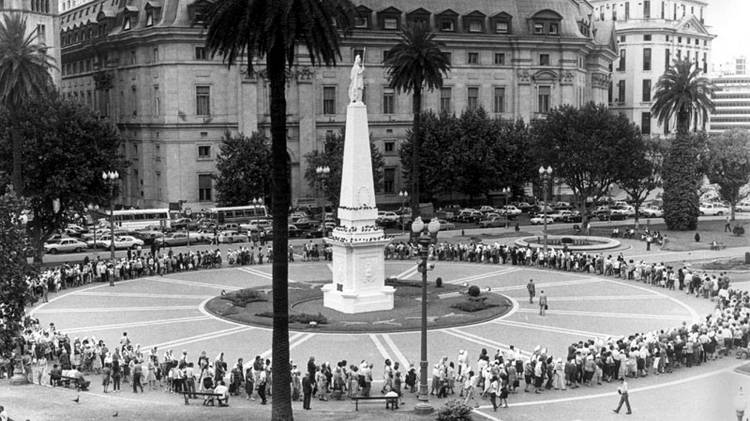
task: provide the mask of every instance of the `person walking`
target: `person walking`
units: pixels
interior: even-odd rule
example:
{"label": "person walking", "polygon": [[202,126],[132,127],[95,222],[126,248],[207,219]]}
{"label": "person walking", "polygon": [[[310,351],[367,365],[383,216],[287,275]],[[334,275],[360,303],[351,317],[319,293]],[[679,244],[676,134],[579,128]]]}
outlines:
{"label": "person walking", "polygon": [[744,415],[747,403],[742,387],[740,386],[734,402],[736,412],[737,420],[742,421],[744,420]]}
{"label": "person walking", "polygon": [[617,408],[613,410],[614,413],[618,413],[624,403],[627,409],[627,414],[632,414],[631,406],[629,401],[628,388],[628,384],[624,377],[621,380],[621,384],[618,388],[618,393],[620,396],[620,400]]}
{"label": "person walking", "polygon": [[496,413],[498,407],[497,400],[498,395],[499,391],[499,384],[498,377],[495,376],[491,378],[491,383],[489,388],[490,398],[491,404],[492,402],[493,409]]}
{"label": "person walking", "polygon": [[728,215],[726,218],[725,216],[725,221],[724,232],[732,232],[730,220],[730,218]]}
{"label": "person walking", "polygon": [[533,301],[535,294],[535,286],[533,282],[533,279],[530,279],[527,285],[527,289],[529,296],[529,303],[533,305]]}
{"label": "person walking", "polygon": [[540,290],[539,301],[539,305],[540,309],[539,312],[540,316],[545,316],[546,311],[548,308],[548,300],[543,290],[541,292]]}
{"label": "person walking", "polygon": [[302,380],[303,400],[303,409],[307,410],[311,409],[310,405],[313,392],[314,379],[312,379],[312,375],[309,371]]}

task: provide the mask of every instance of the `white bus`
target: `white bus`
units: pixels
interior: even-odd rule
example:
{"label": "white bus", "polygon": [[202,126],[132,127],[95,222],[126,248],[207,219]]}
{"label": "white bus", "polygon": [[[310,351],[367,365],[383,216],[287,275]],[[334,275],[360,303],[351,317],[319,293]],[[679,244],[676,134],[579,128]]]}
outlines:
{"label": "white bus", "polygon": [[[113,215],[116,226],[124,230],[137,230],[149,227],[158,227],[167,229],[171,227],[171,218],[169,209],[165,208],[157,209],[143,209],[121,210],[115,210]],[[108,225],[110,221],[110,213],[106,210],[102,216],[106,221]]]}
{"label": "white bus", "polygon": [[249,205],[245,206],[225,207],[218,207],[209,209],[208,213],[208,217],[219,224],[230,223],[245,223],[257,220],[262,220],[268,218],[268,213],[265,205]]}

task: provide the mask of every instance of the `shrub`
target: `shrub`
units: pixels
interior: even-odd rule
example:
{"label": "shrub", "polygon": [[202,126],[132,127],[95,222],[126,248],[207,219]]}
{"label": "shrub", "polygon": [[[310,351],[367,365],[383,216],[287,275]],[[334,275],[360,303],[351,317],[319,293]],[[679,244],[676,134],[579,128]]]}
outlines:
{"label": "shrub", "polygon": [[231,302],[236,306],[240,307],[244,307],[248,304],[255,302],[265,302],[269,300],[258,291],[253,289],[244,289],[239,291],[228,294],[222,297],[224,299]]}
{"label": "shrub", "polygon": [[479,287],[475,285],[473,285],[468,288],[468,295],[472,297],[478,297],[480,294],[481,293]]}
{"label": "shrub", "polygon": [[438,410],[436,421],[473,421],[472,414],[473,409],[469,406],[458,400],[451,400]]}
{"label": "shrub", "polygon": [[422,286],[422,281],[417,281],[403,280],[395,278],[387,278],[385,282],[385,286],[400,287],[408,287],[421,288]]}
{"label": "shrub", "polygon": [[739,236],[744,235],[745,231],[744,227],[740,225],[736,225],[733,229],[733,232],[735,236]]}
{"label": "shrub", "polygon": [[563,244],[570,244],[574,243],[575,240],[572,238],[568,237],[564,237],[559,241]]}
{"label": "shrub", "polygon": [[435,281],[435,284],[437,288],[442,288],[443,281],[441,277],[437,277]]}
{"label": "shrub", "polygon": [[498,306],[495,304],[489,304],[483,299],[479,300],[462,301],[451,305],[451,307],[465,312],[475,312],[494,307]]}
{"label": "shrub", "polygon": [[[311,321],[315,321],[319,325],[323,324],[327,324],[327,318],[320,313],[316,315],[304,313],[297,314],[289,314],[289,323],[298,323],[308,325]],[[273,312],[269,311],[265,311],[267,312],[256,313],[255,316],[260,317],[273,318]]]}

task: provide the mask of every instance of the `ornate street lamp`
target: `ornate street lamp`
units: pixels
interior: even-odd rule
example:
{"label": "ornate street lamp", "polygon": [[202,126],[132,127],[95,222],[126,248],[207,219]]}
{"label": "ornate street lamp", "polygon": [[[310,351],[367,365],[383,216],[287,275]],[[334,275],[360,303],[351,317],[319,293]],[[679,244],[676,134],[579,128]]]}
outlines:
{"label": "ornate street lamp", "polygon": [[548,196],[549,182],[551,178],[553,170],[551,166],[548,166],[546,169],[541,165],[538,171],[543,183],[543,190],[544,206],[543,211],[544,227],[543,231],[544,239],[544,252],[546,256],[548,246],[547,219]]}
{"label": "ornate street lamp", "polygon": [[[116,171],[109,171],[107,172],[102,172],[102,178],[109,187],[110,209],[110,259],[112,264],[114,265],[115,257],[115,233],[114,210],[114,188],[119,178],[119,173]],[[110,286],[114,286],[114,275],[110,279]]]}
{"label": "ornate street lamp", "polygon": [[399,196],[401,199],[401,208],[400,215],[402,231],[402,235],[404,234],[405,228],[404,219],[405,205],[408,200],[409,195],[408,191],[404,189],[399,192]]}
{"label": "ornate street lamp", "polygon": [[415,412],[419,414],[427,414],[432,412],[433,408],[429,403],[427,381],[428,364],[427,357],[427,261],[429,253],[429,248],[432,242],[432,234],[436,234],[440,228],[440,222],[434,217],[429,224],[425,225],[421,217],[417,217],[411,225],[411,229],[414,234],[419,236],[417,240],[419,247],[419,252],[420,262],[418,267],[422,274],[421,345],[420,380],[418,395],[418,403],[415,408]]}
{"label": "ornate street lamp", "polygon": [[325,201],[325,182],[327,178],[331,171],[329,166],[318,166],[315,171],[317,175],[318,179],[318,191],[320,203],[321,211],[321,222],[322,238],[325,238],[326,230],[325,224],[326,220]]}

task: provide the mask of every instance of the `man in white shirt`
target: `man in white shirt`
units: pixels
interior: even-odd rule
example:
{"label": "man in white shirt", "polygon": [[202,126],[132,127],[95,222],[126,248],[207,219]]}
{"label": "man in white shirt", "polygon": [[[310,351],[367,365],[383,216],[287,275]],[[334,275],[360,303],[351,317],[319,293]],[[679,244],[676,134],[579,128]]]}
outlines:
{"label": "man in white shirt", "polygon": [[629,402],[628,389],[628,384],[624,378],[622,378],[620,387],[618,387],[618,392],[620,395],[620,400],[617,408],[612,411],[618,414],[624,402],[627,408],[627,414],[632,414],[631,407]]}
{"label": "man in white shirt", "polygon": [[229,398],[228,388],[225,384],[223,380],[220,380],[219,383],[214,390],[214,393],[222,395],[222,396],[217,397],[217,399],[219,406],[228,406],[228,402]]}

